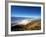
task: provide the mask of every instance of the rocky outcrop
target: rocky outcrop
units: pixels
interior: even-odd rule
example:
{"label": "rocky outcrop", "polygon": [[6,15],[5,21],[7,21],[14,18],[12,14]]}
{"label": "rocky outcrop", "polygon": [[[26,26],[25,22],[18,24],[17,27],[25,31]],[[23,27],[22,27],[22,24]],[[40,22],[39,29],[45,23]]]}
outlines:
{"label": "rocky outcrop", "polygon": [[30,22],[25,25],[16,25],[12,27],[11,26],[11,31],[22,31],[31,30],[29,31],[34,30],[40,30],[41,28],[41,20],[35,20],[31,22]]}

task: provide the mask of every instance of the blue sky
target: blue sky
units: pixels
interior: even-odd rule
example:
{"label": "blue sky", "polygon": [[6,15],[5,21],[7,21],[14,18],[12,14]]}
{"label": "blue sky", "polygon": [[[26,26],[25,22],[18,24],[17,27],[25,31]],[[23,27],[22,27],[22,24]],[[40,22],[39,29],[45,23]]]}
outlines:
{"label": "blue sky", "polygon": [[37,7],[31,6],[20,6],[12,5],[11,8],[11,17],[20,17],[31,16],[41,16],[41,7]]}

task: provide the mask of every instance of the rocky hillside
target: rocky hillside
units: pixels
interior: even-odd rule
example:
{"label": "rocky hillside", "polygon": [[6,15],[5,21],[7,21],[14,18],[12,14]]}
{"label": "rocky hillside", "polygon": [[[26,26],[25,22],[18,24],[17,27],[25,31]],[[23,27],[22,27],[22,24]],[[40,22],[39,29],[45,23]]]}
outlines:
{"label": "rocky hillside", "polygon": [[11,26],[11,31],[24,31],[28,30],[26,31],[31,30],[40,30],[41,28],[41,20],[36,20],[32,21],[25,25],[16,25],[12,27]]}

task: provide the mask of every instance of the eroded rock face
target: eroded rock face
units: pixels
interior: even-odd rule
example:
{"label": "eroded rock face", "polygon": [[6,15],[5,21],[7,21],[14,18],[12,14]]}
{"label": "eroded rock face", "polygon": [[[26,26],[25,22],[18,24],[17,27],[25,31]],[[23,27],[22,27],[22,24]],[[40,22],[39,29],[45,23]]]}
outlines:
{"label": "eroded rock face", "polygon": [[41,28],[41,20],[40,20],[28,21],[23,20],[23,22],[19,22],[19,25],[16,25],[11,27],[11,31],[20,31],[31,30],[40,30]]}

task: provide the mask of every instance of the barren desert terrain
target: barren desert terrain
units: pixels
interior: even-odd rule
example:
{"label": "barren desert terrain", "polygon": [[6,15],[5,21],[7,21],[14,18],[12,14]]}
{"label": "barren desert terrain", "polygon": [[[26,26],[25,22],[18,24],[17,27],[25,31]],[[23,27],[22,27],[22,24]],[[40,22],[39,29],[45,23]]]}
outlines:
{"label": "barren desert terrain", "polygon": [[[16,25],[11,27],[11,31],[24,31],[28,30],[26,31],[31,30],[29,31],[34,30],[40,30],[41,28],[41,20],[36,20],[32,21],[28,23],[25,25],[19,24],[21,25]],[[23,24],[24,24],[24,23],[23,22]]]}

